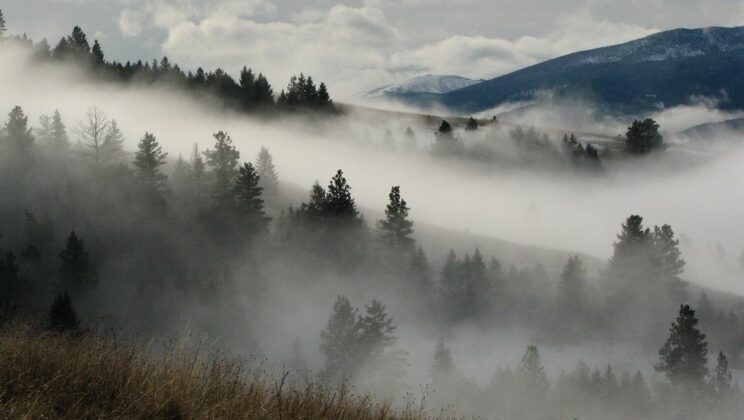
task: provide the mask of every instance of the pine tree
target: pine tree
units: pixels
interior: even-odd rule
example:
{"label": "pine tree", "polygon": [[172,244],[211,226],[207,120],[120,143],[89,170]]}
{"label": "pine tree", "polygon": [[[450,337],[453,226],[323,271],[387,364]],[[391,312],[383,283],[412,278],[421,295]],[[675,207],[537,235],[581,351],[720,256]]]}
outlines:
{"label": "pine tree", "polygon": [[705,334],[701,333],[697,327],[698,320],[695,316],[695,311],[688,305],[681,305],[676,322],[671,325],[669,337],[659,351],[660,362],[654,368],[659,372],[663,372],[674,386],[689,386],[698,387],[702,385],[707,372],[707,345]]}
{"label": "pine tree", "polygon": [[262,146],[256,158],[256,168],[260,177],[260,185],[267,196],[274,196],[278,191],[278,176],[273,161],[272,157],[268,149]]}
{"label": "pine tree", "polygon": [[259,185],[260,179],[255,167],[250,163],[245,163],[239,170],[239,171],[233,191],[234,200],[238,218],[243,221],[246,228],[252,233],[261,232],[266,230],[271,219],[266,214],[264,210],[264,202],[262,198],[262,189]]}
{"label": "pine tree", "polygon": [[30,158],[31,149],[34,143],[34,139],[28,126],[28,118],[24,113],[20,106],[15,106],[8,115],[8,120],[5,125],[5,137],[2,143],[8,153],[18,159],[26,160]]}
{"label": "pine tree", "polygon": [[684,267],[686,263],[681,257],[681,253],[679,249],[679,240],[674,238],[674,233],[671,226],[665,224],[660,228],[655,225],[652,239],[657,253],[656,262],[663,278],[671,280],[679,280],[679,276],[684,271]]}
{"label": "pine tree", "polygon": [[105,64],[104,59],[104,54],[100,44],[99,44],[98,40],[94,40],[94,44],[91,50],[91,53],[95,64],[100,65]]}
{"label": "pine tree", "polygon": [[343,171],[339,169],[336,174],[332,179],[327,189],[326,200],[326,209],[330,216],[341,220],[354,222],[358,221],[358,214],[355,202],[351,195],[351,189],[343,175]]}
{"label": "pine tree", "polygon": [[366,312],[364,316],[359,319],[360,338],[359,339],[359,347],[364,354],[363,361],[373,358],[379,357],[387,348],[395,344],[397,339],[393,334],[397,327],[393,323],[393,319],[387,315],[385,306],[379,300],[373,300],[370,306],[366,306]]}
{"label": "pine tree", "polygon": [[214,149],[204,151],[207,164],[211,167],[214,178],[214,184],[213,188],[215,200],[217,206],[222,206],[228,203],[231,195],[231,186],[237,174],[240,154],[233,145],[230,136],[222,131],[214,134],[215,142]]}
{"label": "pine tree", "polygon": [[659,126],[654,120],[649,118],[642,121],[634,120],[632,124],[628,129],[626,135],[626,144],[628,151],[639,154],[648,152],[661,147],[663,143],[663,138],[659,131]]}
{"label": "pine tree", "polygon": [[244,66],[241,70],[239,80],[241,96],[241,103],[245,108],[249,108],[255,106],[257,102],[256,93],[256,78],[252,70]]}
{"label": "pine tree", "polygon": [[79,321],[76,313],[72,305],[70,296],[69,296],[67,292],[57,296],[50,309],[48,317],[49,319],[49,329],[56,332],[71,332],[76,331],[79,327]]}
{"label": "pine tree", "polygon": [[459,139],[455,137],[452,126],[445,120],[443,120],[438,130],[435,134],[436,138],[431,150],[437,154],[445,156],[460,153],[463,151],[463,147]]}
{"label": "pine tree", "polygon": [[143,138],[140,140],[133,164],[136,170],[136,174],[139,182],[144,192],[150,196],[149,199],[159,201],[163,200],[163,195],[167,188],[166,182],[168,177],[162,173],[161,168],[166,162],[167,153],[162,152],[162,148],[153,134],[146,132]]}
{"label": "pine tree", "polygon": [[339,296],[334,304],[332,313],[326,327],[320,334],[321,341],[320,350],[326,358],[323,376],[328,379],[336,378],[350,375],[354,372],[359,339],[358,310],[354,308],[346,297]]}
{"label": "pine tree", "polygon": [[64,123],[58,110],[55,110],[52,118],[51,125],[51,139],[54,146],[58,149],[67,149],[69,145],[69,140]]}
{"label": "pine tree", "polygon": [[530,392],[540,394],[547,392],[550,386],[542,364],[538,349],[535,345],[529,345],[521,360],[521,364],[517,371],[517,376],[520,380],[521,384]]}
{"label": "pine tree", "polygon": [[59,275],[63,287],[69,290],[84,290],[92,288],[93,278],[89,264],[89,257],[84,245],[83,240],[78,237],[76,233],[72,231],[67,240],[66,245],[59,255],[61,260]]}
{"label": "pine tree", "polygon": [[719,397],[726,397],[730,395],[733,388],[732,385],[732,375],[728,367],[728,361],[726,355],[721,351],[719,351],[716,367],[711,378],[711,382],[714,390]]}
{"label": "pine tree", "polygon": [[3,14],[2,10],[0,10],[0,38],[2,38],[7,30],[5,18]]}
{"label": "pine tree", "polygon": [[478,129],[478,125],[477,120],[476,120],[472,117],[470,117],[467,122],[466,126],[466,130],[470,131],[474,131]]}
{"label": "pine tree", "polygon": [[382,239],[385,243],[394,248],[403,251],[411,251],[414,249],[415,241],[411,236],[413,233],[413,222],[408,219],[409,211],[406,201],[400,197],[400,186],[393,186],[389,195],[389,203],[386,207],[385,212],[385,219],[379,221],[378,225],[382,233]]}

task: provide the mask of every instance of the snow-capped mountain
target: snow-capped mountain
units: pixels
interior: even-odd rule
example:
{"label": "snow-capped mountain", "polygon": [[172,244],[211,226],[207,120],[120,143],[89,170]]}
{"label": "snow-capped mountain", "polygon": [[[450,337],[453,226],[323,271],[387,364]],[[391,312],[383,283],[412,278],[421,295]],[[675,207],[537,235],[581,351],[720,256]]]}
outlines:
{"label": "snow-capped mountain", "polygon": [[609,109],[635,113],[666,107],[688,104],[697,97],[716,98],[722,109],[744,109],[744,27],[725,28],[713,27],[701,29],[678,29],[659,33],[627,43],[574,53],[538,64],[506,75],[443,94],[435,99],[440,104],[462,113],[471,113],[490,109],[505,103],[538,100],[550,93],[549,97],[576,96],[587,97]]}
{"label": "snow-capped mountain", "polygon": [[401,83],[385,86],[368,92],[363,95],[367,97],[404,95],[413,94],[430,94],[439,95],[456,90],[460,89],[482,82],[482,80],[474,80],[454,75],[437,75],[427,74],[409,79]]}

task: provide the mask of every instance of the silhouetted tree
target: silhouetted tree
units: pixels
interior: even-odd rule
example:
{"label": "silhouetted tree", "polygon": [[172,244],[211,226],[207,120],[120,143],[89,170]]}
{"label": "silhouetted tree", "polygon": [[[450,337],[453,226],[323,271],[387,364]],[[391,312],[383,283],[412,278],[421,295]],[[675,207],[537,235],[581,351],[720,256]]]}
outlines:
{"label": "silhouetted tree", "polygon": [[167,188],[166,182],[168,177],[162,173],[161,168],[166,162],[167,153],[163,152],[162,148],[153,134],[149,133],[145,133],[144,137],[140,140],[133,164],[136,170],[136,174],[141,187],[150,200],[156,201],[162,204],[163,196]]}
{"label": "silhouetted tree", "polygon": [[263,190],[259,185],[260,180],[255,168],[252,163],[246,163],[240,167],[233,191],[237,216],[245,228],[252,233],[262,232],[266,230],[271,219],[265,213],[262,195]]}
{"label": "silhouetted tree", "polygon": [[660,362],[655,366],[656,371],[663,372],[672,384],[676,386],[690,386],[697,387],[701,386],[708,371],[707,366],[707,343],[705,339],[705,334],[701,333],[697,327],[698,320],[695,316],[695,311],[688,305],[681,305],[676,322],[672,323],[669,337],[659,351]]}
{"label": "silhouetted tree", "polygon": [[347,223],[358,224],[359,220],[355,202],[351,195],[351,187],[343,175],[343,171],[339,169],[336,174],[331,180],[328,186],[325,199],[326,206],[326,210],[330,216],[336,219]]}
{"label": "silhouetted tree", "polygon": [[445,120],[443,120],[438,130],[435,134],[436,138],[431,150],[435,153],[443,156],[457,154],[463,152],[463,146],[459,139],[454,136],[452,126]]}
{"label": "silhouetted tree", "polygon": [[404,251],[412,251],[416,241],[410,236],[413,234],[413,222],[408,219],[409,209],[405,200],[400,197],[400,186],[393,186],[389,195],[389,203],[386,207],[385,212],[385,219],[379,221],[378,225],[382,233],[382,238],[385,243],[397,249]]}
{"label": "silhouetted tree", "polygon": [[4,35],[7,30],[5,18],[3,14],[2,10],[0,10],[0,38],[4,36]]}
{"label": "silhouetted tree", "polygon": [[71,332],[76,331],[79,327],[79,321],[76,313],[72,305],[71,299],[67,292],[57,296],[52,305],[48,314],[49,324],[49,329],[56,332]]}
{"label": "silhouetted tree", "polygon": [[473,117],[470,117],[467,122],[466,125],[466,130],[470,131],[474,131],[478,129],[479,125],[478,127],[477,119],[476,121]]}
{"label": "silhouetted tree", "polygon": [[659,131],[659,126],[654,120],[649,118],[642,121],[634,120],[632,124],[628,129],[626,135],[626,143],[628,151],[635,153],[645,153],[658,148],[662,146],[663,142],[663,138]]}
{"label": "silhouetted tree", "polygon": [[62,284],[65,289],[74,290],[78,290],[89,289],[92,285],[93,280],[91,270],[89,264],[89,257],[84,245],[83,240],[78,237],[76,233],[72,231],[67,240],[64,248],[59,255],[61,260],[59,275]]}
{"label": "silhouetted tree", "polygon": [[204,151],[207,163],[212,169],[214,186],[213,187],[214,195],[217,206],[222,206],[227,204],[230,199],[232,184],[237,174],[240,154],[233,145],[230,136],[220,130],[218,133],[214,134],[215,142],[214,149]]}
{"label": "silhouetted tree", "polygon": [[95,64],[99,65],[104,64],[104,53],[98,41],[99,40],[94,40],[94,44],[92,48],[91,49],[91,53]]}

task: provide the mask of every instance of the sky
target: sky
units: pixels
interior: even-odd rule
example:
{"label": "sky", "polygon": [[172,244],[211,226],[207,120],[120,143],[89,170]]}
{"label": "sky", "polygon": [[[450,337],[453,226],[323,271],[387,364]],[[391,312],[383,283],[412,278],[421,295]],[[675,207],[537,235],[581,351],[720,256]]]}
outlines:
{"label": "sky", "polygon": [[75,25],[81,25],[90,38],[100,40],[109,59],[123,60],[150,59],[165,55],[186,69],[221,67],[235,74],[244,64],[266,74],[276,89],[280,89],[292,74],[302,72],[328,84],[333,97],[339,99],[352,98],[361,92],[423,74],[455,74],[472,78],[490,78],[564,54],[636,39],[658,31],[681,27],[736,26],[744,24],[744,3],[727,0],[550,0],[448,0],[361,0],[353,1],[297,0],[2,0],[0,7],[4,12],[10,33],[27,34],[35,40],[47,37],[52,45]]}

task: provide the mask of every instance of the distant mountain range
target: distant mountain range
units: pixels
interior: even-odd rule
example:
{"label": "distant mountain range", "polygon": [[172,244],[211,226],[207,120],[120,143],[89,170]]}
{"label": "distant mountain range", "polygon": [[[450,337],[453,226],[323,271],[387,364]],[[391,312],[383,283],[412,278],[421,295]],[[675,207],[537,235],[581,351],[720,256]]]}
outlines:
{"label": "distant mountain range", "polygon": [[406,91],[404,82],[400,88],[387,91],[386,96],[424,105],[443,105],[455,112],[466,114],[483,111],[511,102],[538,101],[549,94],[552,98],[565,96],[587,98],[611,110],[634,114],[646,111],[691,103],[695,97],[715,98],[720,109],[744,109],[744,27],[727,28],[713,27],[702,29],[679,29],[662,32],[632,42],[570,54],[519,70],[503,76],[447,91],[427,93],[423,96]]}
{"label": "distant mountain range", "polygon": [[426,74],[428,75],[418,76],[397,84],[389,85],[364,93],[362,96],[366,98],[389,98],[413,104],[424,103],[435,101],[443,94],[477,84],[483,81],[470,79],[454,75],[438,75]]}

